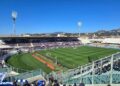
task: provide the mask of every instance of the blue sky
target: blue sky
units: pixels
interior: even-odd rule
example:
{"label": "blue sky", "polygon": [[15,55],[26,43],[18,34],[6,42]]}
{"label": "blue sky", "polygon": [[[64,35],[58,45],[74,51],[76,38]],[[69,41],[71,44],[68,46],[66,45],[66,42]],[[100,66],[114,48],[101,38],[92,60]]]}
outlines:
{"label": "blue sky", "polygon": [[57,32],[61,31],[66,32],[78,32],[77,26],[77,22],[80,21],[82,22],[82,26],[81,27],[80,32],[93,32],[99,30],[108,30],[120,27],[120,0],[0,0],[0,34],[9,34],[13,33],[13,27],[12,23],[11,12],[14,10],[18,12],[18,16],[16,22],[16,30],[17,34],[26,33],[42,33]]}

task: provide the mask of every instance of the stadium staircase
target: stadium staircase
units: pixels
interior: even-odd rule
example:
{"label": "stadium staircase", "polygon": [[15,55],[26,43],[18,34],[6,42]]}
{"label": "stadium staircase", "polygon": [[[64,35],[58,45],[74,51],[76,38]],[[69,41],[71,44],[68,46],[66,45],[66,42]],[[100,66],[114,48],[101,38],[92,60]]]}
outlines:
{"label": "stadium staircase", "polygon": [[67,84],[72,84],[77,83],[78,85],[81,81],[82,82],[89,85],[96,84],[119,84],[120,82],[120,77],[119,79],[120,75],[120,52],[116,53],[110,56],[108,56],[104,58],[94,61],[93,62],[79,67],[74,69],[71,69],[66,72],[62,72],[58,74],[55,72],[53,72],[49,75],[51,75],[60,82]]}

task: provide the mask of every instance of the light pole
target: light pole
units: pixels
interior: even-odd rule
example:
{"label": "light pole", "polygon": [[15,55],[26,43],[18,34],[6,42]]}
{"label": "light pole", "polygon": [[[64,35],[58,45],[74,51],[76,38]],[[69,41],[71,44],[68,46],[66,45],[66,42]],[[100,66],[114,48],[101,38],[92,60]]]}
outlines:
{"label": "light pole", "polygon": [[80,39],[80,29],[82,25],[82,22],[80,21],[78,21],[78,25],[77,23],[78,27],[79,37]]}
{"label": "light pole", "polygon": [[13,25],[13,34],[16,35],[16,30],[15,25],[17,16],[17,12],[16,11],[12,11],[12,15]]}

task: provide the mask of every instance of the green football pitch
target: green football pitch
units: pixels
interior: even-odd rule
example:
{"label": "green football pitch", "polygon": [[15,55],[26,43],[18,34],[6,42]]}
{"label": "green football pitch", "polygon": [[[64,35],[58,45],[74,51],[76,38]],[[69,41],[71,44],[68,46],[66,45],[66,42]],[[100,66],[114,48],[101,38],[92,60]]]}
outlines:
{"label": "green football pitch", "polygon": [[[47,58],[47,59],[51,59],[53,62],[54,63],[56,62],[63,66],[63,67],[67,69],[74,68],[78,66],[86,64],[90,62],[91,61],[96,60],[100,58],[104,58],[104,57],[120,51],[120,50],[114,49],[100,48],[96,47],[84,46],[79,46],[81,47],[76,47],[72,48],[74,47],[64,48],[56,48],[44,50],[38,51],[39,54]],[[7,63],[14,67],[28,70],[32,70],[40,68],[44,70],[46,72],[50,72],[51,70],[44,64],[32,57],[32,53],[27,53],[25,54],[18,54],[11,56],[12,57],[7,60]]]}

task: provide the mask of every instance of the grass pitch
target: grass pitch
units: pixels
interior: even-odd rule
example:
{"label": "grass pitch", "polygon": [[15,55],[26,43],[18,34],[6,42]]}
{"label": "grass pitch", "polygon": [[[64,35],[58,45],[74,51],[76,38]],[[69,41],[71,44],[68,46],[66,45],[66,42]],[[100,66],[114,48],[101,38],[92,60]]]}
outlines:
{"label": "grass pitch", "polygon": [[[89,61],[90,60],[96,60],[112,54],[120,51],[120,50],[114,49],[100,48],[96,47],[84,46],[80,46],[82,47],[71,48],[73,47],[65,48],[59,48],[39,51],[38,53],[44,56],[49,59],[52,59],[54,64],[56,62],[57,62],[61,64],[63,66],[68,69],[70,68],[74,68],[81,65],[87,64]],[[40,62],[34,58],[33,58],[31,53],[27,53],[27,54],[14,55],[9,59],[7,60],[8,64],[9,64],[15,67],[24,69],[31,70],[40,68],[44,70],[46,72],[50,72],[51,70],[44,64]]]}

